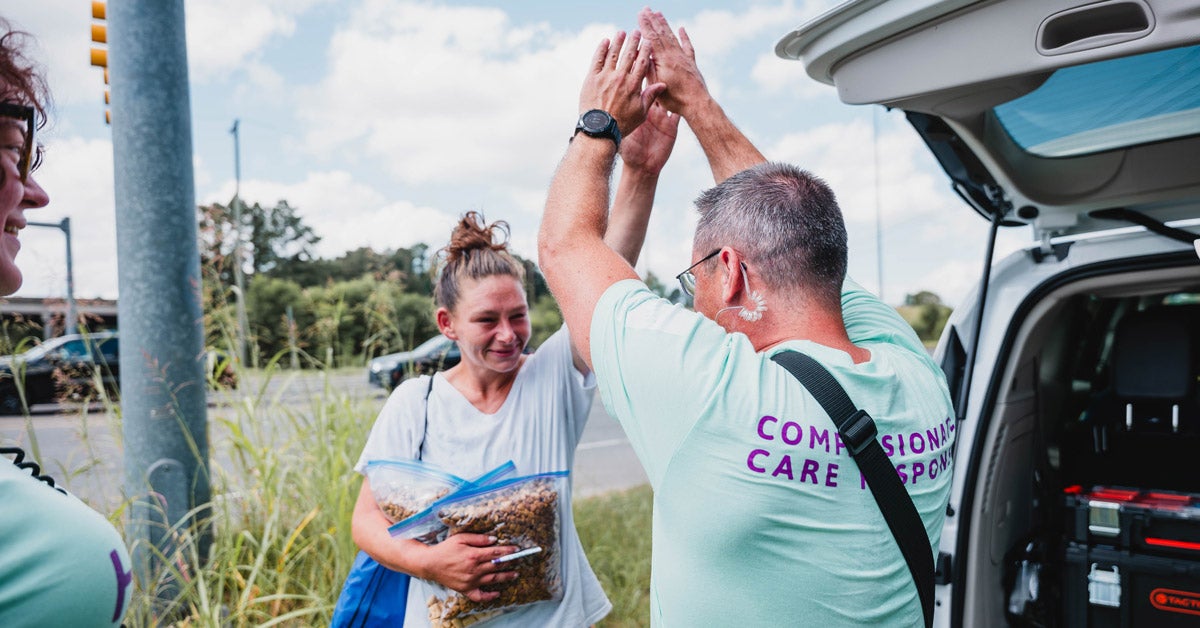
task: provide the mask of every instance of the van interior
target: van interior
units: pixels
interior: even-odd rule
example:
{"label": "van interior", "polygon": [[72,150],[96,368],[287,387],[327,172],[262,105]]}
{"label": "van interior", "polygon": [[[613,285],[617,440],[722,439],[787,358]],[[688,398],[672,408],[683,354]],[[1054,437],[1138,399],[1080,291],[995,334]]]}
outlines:
{"label": "van interior", "polygon": [[[1095,550],[1137,555],[1141,546],[1166,561],[1166,569],[1181,568],[1200,578],[1200,499],[1188,495],[1200,492],[1200,267],[1192,263],[1183,267],[1138,271],[1080,280],[1058,288],[1032,307],[1013,335],[1011,355],[995,391],[995,401],[978,463],[966,560],[963,626],[990,625],[989,618],[1007,617],[1011,626],[1107,625],[1096,614],[1122,606],[1100,599],[1136,585],[1121,570],[1094,557]],[[1168,518],[1142,518],[1131,536],[1129,516],[1117,522],[1118,513],[1138,509],[1119,506],[1148,498],[1171,508]],[[1200,614],[1166,614],[1185,622],[1200,622]],[[1165,547],[1144,547],[1145,540],[1164,539]],[[1137,592],[1127,589],[1125,601]]]}

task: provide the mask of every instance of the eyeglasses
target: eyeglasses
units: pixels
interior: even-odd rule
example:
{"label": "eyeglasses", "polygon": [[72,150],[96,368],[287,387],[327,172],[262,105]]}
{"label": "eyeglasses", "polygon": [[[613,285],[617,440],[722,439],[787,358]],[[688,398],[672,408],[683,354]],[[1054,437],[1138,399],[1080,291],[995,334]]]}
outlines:
{"label": "eyeglasses", "polygon": [[722,249],[718,248],[707,255],[689,267],[684,271],[676,276],[684,293],[694,297],[696,278],[692,270],[701,264],[717,255]]}
{"label": "eyeglasses", "polygon": [[20,179],[22,183],[27,182],[29,174],[40,164],[41,154],[40,150],[35,151],[34,137],[35,121],[35,109],[31,106],[5,102],[0,102],[0,117],[12,118],[24,122],[23,136],[24,141],[21,147],[17,165]]}

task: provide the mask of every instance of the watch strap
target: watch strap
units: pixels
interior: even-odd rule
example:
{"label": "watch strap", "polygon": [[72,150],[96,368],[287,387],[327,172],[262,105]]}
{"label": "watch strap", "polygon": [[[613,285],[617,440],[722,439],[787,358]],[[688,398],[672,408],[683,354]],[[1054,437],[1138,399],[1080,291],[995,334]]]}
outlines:
{"label": "watch strap", "polygon": [[[621,133],[618,125],[616,121],[608,112],[598,109],[592,109],[580,115],[575,130],[575,136],[581,131],[590,137],[611,139],[618,150],[622,139]],[[594,114],[602,114],[607,120],[607,124],[600,128],[590,127],[585,123],[585,119]]]}

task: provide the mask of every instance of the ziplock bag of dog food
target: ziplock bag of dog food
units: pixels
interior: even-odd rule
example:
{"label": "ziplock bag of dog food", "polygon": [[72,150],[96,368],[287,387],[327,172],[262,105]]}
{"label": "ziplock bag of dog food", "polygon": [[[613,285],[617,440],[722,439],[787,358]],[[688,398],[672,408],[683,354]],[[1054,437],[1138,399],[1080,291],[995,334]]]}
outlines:
{"label": "ziplock bag of dog food", "polygon": [[[419,540],[429,545],[436,543],[443,539],[449,528],[436,516],[436,506],[443,501],[451,498],[457,493],[452,493],[430,504],[423,510],[395,523],[389,527],[389,533],[394,537]],[[514,473],[516,468],[514,462],[509,460],[475,479],[464,483],[458,490],[463,491],[497,482]]]}
{"label": "ziplock bag of dog food", "polygon": [[363,471],[369,480],[373,495],[378,505],[390,522],[394,523],[408,518],[422,511],[435,501],[452,493],[466,485],[467,481],[440,469],[434,465],[416,460],[373,460],[368,462]]}
{"label": "ziplock bag of dog food", "polygon": [[519,550],[514,554],[496,559],[505,563],[506,569],[518,572],[517,580],[482,588],[499,592],[498,598],[484,602],[474,602],[456,591],[433,585],[437,592],[428,599],[429,616],[434,627],[464,625],[479,615],[493,616],[532,603],[561,600],[562,595],[560,538],[562,500],[569,477],[568,472],[560,471],[514,478],[475,488],[464,489],[435,505],[436,516],[448,527],[448,535],[471,533],[496,536],[498,545],[511,545]]}

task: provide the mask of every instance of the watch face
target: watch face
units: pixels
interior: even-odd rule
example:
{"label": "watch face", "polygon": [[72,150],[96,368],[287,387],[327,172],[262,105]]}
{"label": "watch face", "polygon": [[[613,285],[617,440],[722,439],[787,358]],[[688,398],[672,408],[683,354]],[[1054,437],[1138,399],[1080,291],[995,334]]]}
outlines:
{"label": "watch face", "polygon": [[582,119],[583,125],[585,130],[592,133],[603,131],[607,126],[611,118],[608,114],[600,110],[590,110],[583,115]]}

